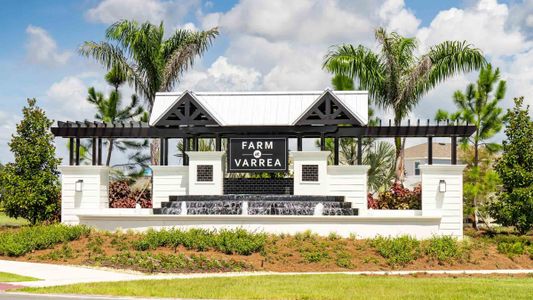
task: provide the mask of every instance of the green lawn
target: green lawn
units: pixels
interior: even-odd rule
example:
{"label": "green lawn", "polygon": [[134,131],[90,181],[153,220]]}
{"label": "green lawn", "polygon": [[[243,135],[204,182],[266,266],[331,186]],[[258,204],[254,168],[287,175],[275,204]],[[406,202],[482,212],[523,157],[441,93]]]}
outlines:
{"label": "green lawn", "polygon": [[28,224],[27,220],[21,218],[17,218],[17,219],[6,216],[4,212],[0,211],[0,227],[17,227],[21,226],[26,225]]}
{"label": "green lawn", "polygon": [[32,277],[23,276],[15,274],[10,273],[0,272],[0,282],[18,282],[29,281],[33,281],[40,280]]}
{"label": "green lawn", "polygon": [[229,278],[208,278],[142,281],[135,281],[116,283],[95,283],[43,288],[25,288],[20,291],[40,293],[59,293],[151,297],[208,298],[212,299],[369,299],[531,299],[533,292],[533,278],[513,278],[509,277],[499,278],[465,277],[452,278],[448,277],[419,278],[411,277],[381,276],[327,275],[303,275],[293,276],[287,275],[279,276],[266,276],[237,277]]}

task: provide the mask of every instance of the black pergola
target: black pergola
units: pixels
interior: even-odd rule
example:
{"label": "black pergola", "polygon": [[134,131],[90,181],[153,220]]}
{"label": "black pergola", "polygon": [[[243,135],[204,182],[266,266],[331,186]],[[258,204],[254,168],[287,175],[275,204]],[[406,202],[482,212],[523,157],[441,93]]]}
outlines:
{"label": "black pergola", "polygon": [[394,127],[389,119],[388,125],[371,126],[315,125],[273,126],[222,126],[206,124],[187,126],[150,126],[146,123],[136,122],[105,123],[99,122],[63,122],[59,121],[56,127],[52,127],[52,133],[57,137],[70,138],[69,161],[70,165],[80,165],[80,138],[92,138],[92,165],[102,165],[102,138],[157,138],[161,140],[160,155],[160,165],[168,165],[168,139],[183,139],[183,159],[184,165],[188,164],[185,151],[198,151],[198,138],[214,138],[217,152],[221,150],[223,138],[242,137],[275,137],[297,138],[297,150],[302,151],[302,138],[321,138],[321,150],[325,150],[325,138],[334,138],[334,165],[339,163],[339,138],[354,138],[358,139],[357,163],[362,164],[362,138],[384,138],[405,137],[428,138],[428,164],[432,164],[433,157],[432,138],[445,137],[451,138],[451,164],[457,164],[457,138],[468,137],[475,132],[476,127],[468,124],[464,125],[451,124],[447,121],[443,124],[430,124],[429,120],[422,125],[419,119],[414,125],[410,121],[405,125]]}

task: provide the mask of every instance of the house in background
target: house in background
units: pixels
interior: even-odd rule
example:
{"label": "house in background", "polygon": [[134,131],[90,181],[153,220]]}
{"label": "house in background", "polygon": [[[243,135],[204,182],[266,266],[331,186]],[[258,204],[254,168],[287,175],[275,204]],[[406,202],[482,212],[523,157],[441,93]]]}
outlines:
{"label": "house in background", "polygon": [[[420,166],[428,163],[428,143],[423,143],[421,144],[405,148],[405,178],[404,185],[407,187],[413,187],[421,182],[420,170]],[[433,153],[433,164],[451,164],[451,143],[432,142]],[[461,152],[459,148],[457,152]],[[462,156],[458,153],[458,157]]]}

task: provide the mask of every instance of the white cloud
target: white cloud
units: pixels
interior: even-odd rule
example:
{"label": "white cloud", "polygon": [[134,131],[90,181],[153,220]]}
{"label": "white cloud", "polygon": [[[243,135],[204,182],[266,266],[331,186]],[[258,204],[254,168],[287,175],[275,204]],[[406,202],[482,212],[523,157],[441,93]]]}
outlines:
{"label": "white cloud", "polygon": [[60,52],[58,49],[57,44],[47,31],[40,27],[30,25],[26,28],[27,40],[26,45],[27,57],[30,62],[50,66],[65,65],[71,56],[71,53],[67,51]]}
{"label": "white cloud", "polygon": [[219,90],[243,91],[256,89],[260,77],[260,73],[252,69],[228,63],[227,58],[222,56],[220,56],[205,72],[197,71],[192,71],[186,74],[182,81],[179,85],[180,89],[199,90]]}
{"label": "white cloud", "polygon": [[140,22],[148,21],[155,24],[159,24],[162,20],[167,28],[174,28],[183,22],[189,12],[200,5],[200,0],[179,0],[171,1],[149,0],[103,0],[95,7],[88,10],[85,15],[88,20],[99,23],[110,24],[124,19],[133,20]]}
{"label": "white cloud", "polygon": [[509,11],[507,5],[503,4],[499,4],[494,0],[481,0],[474,6],[463,9],[453,8],[438,13],[429,26],[419,30],[417,36],[424,48],[427,48],[432,45],[447,40],[466,40],[482,50],[487,55],[496,57],[510,55],[523,51],[526,46],[531,43],[526,43],[525,38],[517,29],[506,29],[506,22],[509,17]]}
{"label": "white cloud", "polygon": [[51,108],[51,117],[58,120],[77,120],[92,119],[94,115],[94,109],[91,104],[86,101],[88,87],[78,76],[68,76],[52,84],[46,93],[47,99],[47,103]]}
{"label": "white cloud", "polygon": [[387,30],[392,31],[398,32],[400,34],[408,36],[415,34],[420,24],[420,20],[418,20],[412,12],[405,8],[405,4],[403,0],[388,0],[380,8],[378,13],[381,19],[386,25]]}

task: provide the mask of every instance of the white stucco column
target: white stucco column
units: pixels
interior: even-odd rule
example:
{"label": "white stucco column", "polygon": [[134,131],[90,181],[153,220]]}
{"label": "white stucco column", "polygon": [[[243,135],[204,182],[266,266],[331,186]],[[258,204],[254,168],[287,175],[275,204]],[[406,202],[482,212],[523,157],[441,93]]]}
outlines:
{"label": "white stucco column", "polygon": [[[294,195],[328,195],[329,191],[328,188],[327,161],[330,151],[292,151],[290,154],[293,161],[294,175]],[[311,169],[318,168],[318,175],[317,180],[310,180],[304,176],[304,168]]]}
{"label": "white stucco column", "polygon": [[[106,166],[89,166],[82,165],[78,166],[60,166],[59,169],[61,173],[62,194],[61,205],[62,222],[69,224],[78,224],[79,222],[76,212],[85,210],[87,211],[92,210],[105,209],[109,207],[108,185],[109,183],[109,172],[110,168]],[[79,186],[81,187],[81,191],[76,191],[76,182],[79,182]]]}
{"label": "white stucco column", "polygon": [[[422,183],[422,216],[441,215],[441,220],[439,230],[439,235],[450,235],[462,238],[463,234],[463,171],[466,165],[421,165],[420,168]],[[441,191],[438,187],[442,180],[445,187],[445,191]]]}
{"label": "white stucco column", "polygon": [[197,151],[186,152],[189,158],[189,195],[223,195],[223,183],[225,163],[225,151],[211,151],[207,152]]}
{"label": "white stucco column", "polygon": [[169,196],[174,196],[187,195],[188,189],[189,173],[188,175],[189,167],[187,166],[164,166],[158,165],[156,166],[151,166],[152,172],[152,202],[153,208],[161,208],[161,202],[169,201]]}

